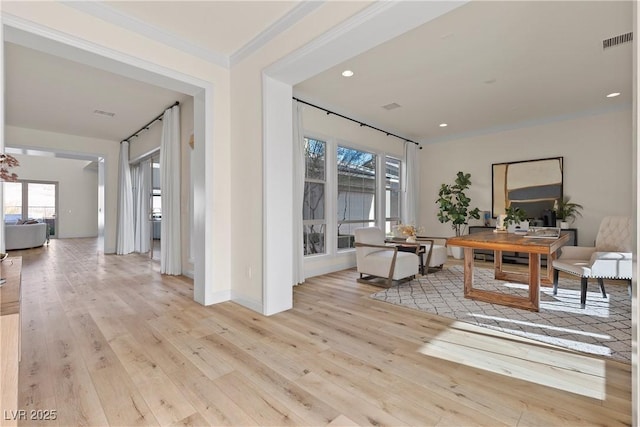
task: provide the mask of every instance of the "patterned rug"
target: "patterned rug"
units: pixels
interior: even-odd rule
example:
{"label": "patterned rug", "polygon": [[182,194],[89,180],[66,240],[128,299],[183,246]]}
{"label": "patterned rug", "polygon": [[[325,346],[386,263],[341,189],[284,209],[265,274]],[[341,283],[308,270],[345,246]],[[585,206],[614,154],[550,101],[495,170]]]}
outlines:
{"label": "patterned rug", "polygon": [[[551,287],[542,286],[540,296],[540,312],[534,312],[463,298],[463,266],[451,266],[440,271],[394,286],[371,295],[375,299],[412,308],[484,327],[582,352],[604,356],[627,362],[631,360],[631,302],[626,285],[621,283],[605,284],[608,297],[603,299],[596,281],[589,281],[586,309],[580,309],[580,280],[560,277],[558,294],[554,297]],[[528,286],[519,283],[495,280],[492,269],[475,267],[474,272],[474,287],[524,296],[528,295]]]}

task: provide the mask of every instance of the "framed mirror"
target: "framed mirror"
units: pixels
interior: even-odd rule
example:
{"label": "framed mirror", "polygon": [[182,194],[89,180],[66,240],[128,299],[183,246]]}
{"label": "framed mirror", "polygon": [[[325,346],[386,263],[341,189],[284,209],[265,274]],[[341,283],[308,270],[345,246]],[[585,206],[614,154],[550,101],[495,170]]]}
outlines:
{"label": "framed mirror", "polygon": [[553,208],[556,201],[562,200],[563,194],[563,157],[549,158],[492,164],[492,213],[493,217],[504,214],[507,207],[512,206],[519,207],[525,211],[528,219],[541,219],[545,210]]}

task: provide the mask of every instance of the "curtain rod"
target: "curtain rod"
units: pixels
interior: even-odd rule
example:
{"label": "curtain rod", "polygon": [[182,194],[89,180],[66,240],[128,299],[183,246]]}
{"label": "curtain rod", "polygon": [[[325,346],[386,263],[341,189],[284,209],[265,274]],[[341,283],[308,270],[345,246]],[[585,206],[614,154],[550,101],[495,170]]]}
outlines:
{"label": "curtain rod", "polygon": [[384,133],[388,136],[392,136],[405,141],[410,142],[416,145],[421,149],[423,148],[420,145],[420,144],[414,141],[400,136],[386,131],[376,127],[367,124],[354,119],[332,111],[326,109],[295,97],[293,97],[294,100],[326,112],[328,116],[332,114],[350,121],[354,122],[358,124],[362,127],[367,127],[380,132]]}
{"label": "curtain rod", "polygon": [[130,139],[134,137],[138,137],[139,133],[145,130],[148,130],[150,125],[159,120],[161,121],[165,111],[168,109],[172,108],[175,106],[179,105],[179,101],[176,101],[176,102],[169,107],[168,107],[160,114],[148,123],[128,137],[122,140],[121,143],[127,141],[128,143]]}

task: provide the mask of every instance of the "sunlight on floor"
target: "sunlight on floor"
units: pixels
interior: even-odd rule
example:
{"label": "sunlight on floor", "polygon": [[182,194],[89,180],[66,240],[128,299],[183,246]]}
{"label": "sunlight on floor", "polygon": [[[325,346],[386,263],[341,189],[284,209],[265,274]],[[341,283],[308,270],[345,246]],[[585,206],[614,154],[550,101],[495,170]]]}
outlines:
{"label": "sunlight on floor", "polygon": [[[574,363],[569,366],[562,367],[554,366],[554,352],[563,351],[550,348],[543,348],[539,345],[495,339],[500,348],[496,350],[474,347],[473,333],[469,335],[469,340],[465,343],[466,351],[460,352],[459,331],[448,331],[442,333],[420,347],[418,352],[425,355],[453,362],[549,387],[601,400],[606,398],[606,378],[605,361],[582,355],[576,354]],[[459,322],[453,322],[450,329],[469,328]],[[562,357],[566,357],[565,351]]]}
{"label": "sunlight on floor", "polygon": [[[557,296],[552,294],[552,287],[540,287],[541,296],[547,296],[554,300],[541,300],[541,305],[544,305],[544,310],[563,312],[581,315],[585,314],[585,309],[580,308],[579,303],[580,293],[580,289],[567,289],[559,288]],[[599,291],[593,292],[587,291],[587,302],[589,310],[589,316],[604,318],[610,317],[609,302],[609,298],[603,298]],[[508,288],[524,291],[528,291],[528,285],[514,282],[505,282],[504,286]]]}
{"label": "sunlight on floor", "polygon": [[[587,336],[599,339],[610,339],[611,335],[599,334],[593,333],[576,329],[572,329],[554,326],[538,324],[539,323],[530,322],[487,315],[476,313],[466,313],[471,317],[489,320],[493,320],[506,323],[511,323],[519,325],[562,332],[578,335]],[[512,331],[509,329],[505,329],[505,332]],[[489,325],[485,326],[489,328]]]}

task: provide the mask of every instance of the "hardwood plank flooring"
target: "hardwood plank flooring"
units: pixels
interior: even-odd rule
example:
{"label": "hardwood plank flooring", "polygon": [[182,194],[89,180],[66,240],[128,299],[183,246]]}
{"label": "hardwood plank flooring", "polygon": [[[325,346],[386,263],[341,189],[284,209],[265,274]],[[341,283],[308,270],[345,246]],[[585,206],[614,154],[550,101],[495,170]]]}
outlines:
{"label": "hardwood plank flooring", "polygon": [[23,257],[23,344],[19,383],[20,410],[56,410],[56,421],[20,420],[19,425],[75,426],[128,425],[280,425],[331,426],[372,425],[471,426],[631,425],[631,366],[620,362],[583,355],[371,299],[369,295],[380,289],[357,281],[354,269],[313,278],[294,288],[294,309],[267,318],[230,301],[206,308],[192,301],[193,285],[189,278],[160,276],[158,263],[143,255],[109,256],[99,252],[96,239],[60,239],[43,248],[11,252]]}

